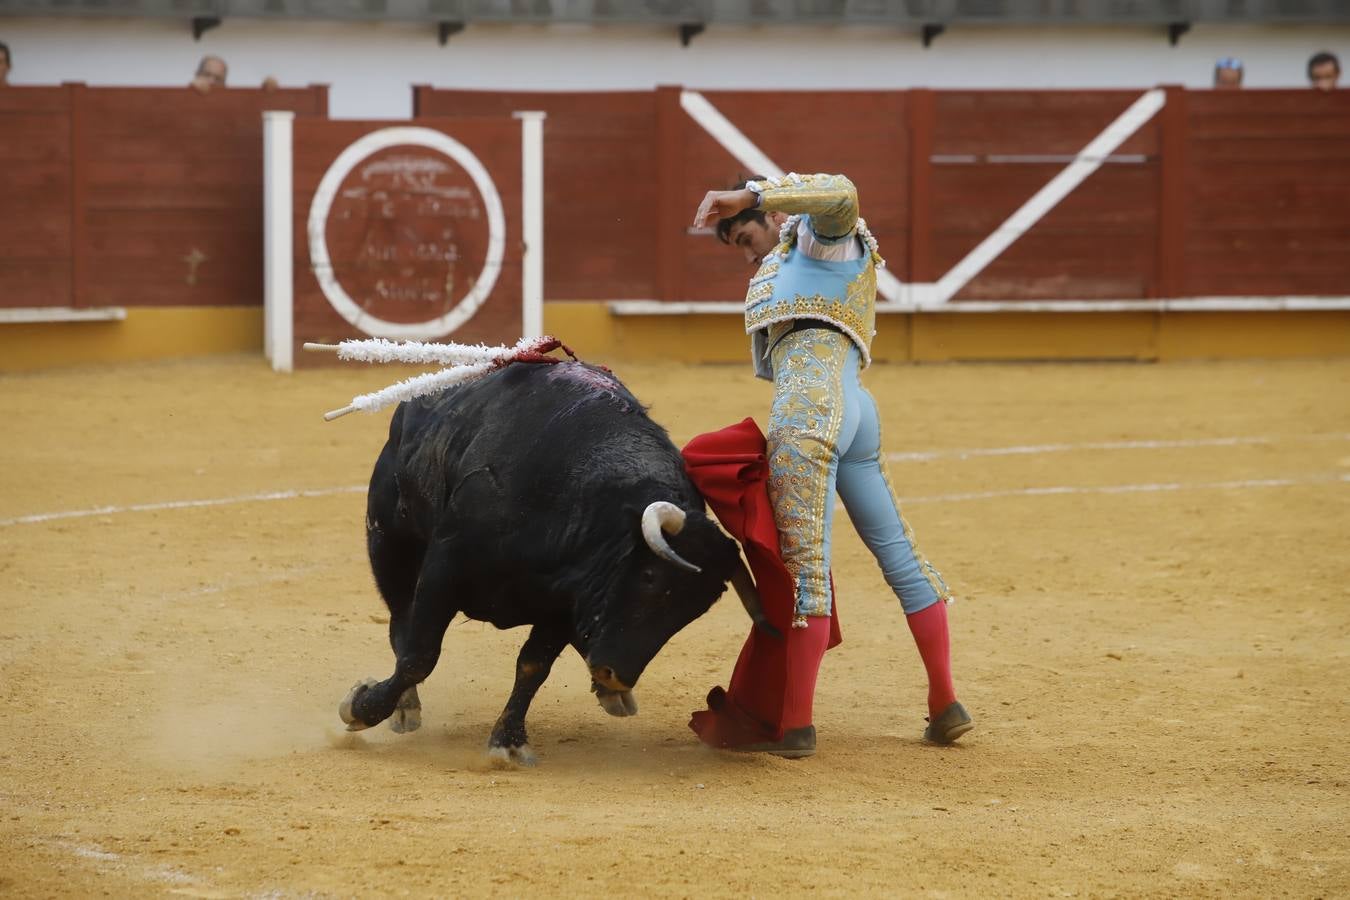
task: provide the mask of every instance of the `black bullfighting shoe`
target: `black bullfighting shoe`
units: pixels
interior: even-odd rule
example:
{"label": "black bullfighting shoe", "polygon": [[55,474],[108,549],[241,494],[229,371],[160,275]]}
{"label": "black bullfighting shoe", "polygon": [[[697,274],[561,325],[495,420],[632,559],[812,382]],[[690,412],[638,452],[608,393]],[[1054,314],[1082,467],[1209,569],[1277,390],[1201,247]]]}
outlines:
{"label": "black bullfighting shoe", "polygon": [[763,752],[780,757],[792,759],[808,757],[814,754],[816,747],[816,733],[813,724],[804,727],[787,730],[779,741],[740,745],[727,748],[740,752]]}
{"label": "black bullfighting shoe", "polygon": [[941,744],[951,744],[975,727],[971,718],[960,702],[952,702],[936,720],[931,720],[924,732],[924,739],[932,743]]}

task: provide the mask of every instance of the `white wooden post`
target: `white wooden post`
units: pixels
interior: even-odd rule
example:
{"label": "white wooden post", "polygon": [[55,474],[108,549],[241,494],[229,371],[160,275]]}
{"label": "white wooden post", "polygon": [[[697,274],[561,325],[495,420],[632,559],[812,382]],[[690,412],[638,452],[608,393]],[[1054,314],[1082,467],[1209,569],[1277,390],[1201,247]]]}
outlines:
{"label": "white wooden post", "polygon": [[264,337],[265,353],[275,372],[290,372],[293,368],[293,124],[295,113],[290,111],[264,111],[263,115],[264,159],[264,209],[265,333]]}
{"label": "white wooden post", "polygon": [[547,114],[541,111],[518,111],[513,114],[522,123],[522,230],[524,245],[522,265],[522,337],[537,337],[543,335],[544,214],[543,173],[543,123]]}

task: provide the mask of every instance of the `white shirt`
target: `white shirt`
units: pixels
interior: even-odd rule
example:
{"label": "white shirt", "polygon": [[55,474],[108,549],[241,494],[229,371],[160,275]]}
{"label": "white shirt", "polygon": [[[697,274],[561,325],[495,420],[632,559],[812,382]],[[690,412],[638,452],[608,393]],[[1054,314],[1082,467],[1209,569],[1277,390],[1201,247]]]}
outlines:
{"label": "white shirt", "polygon": [[855,231],[845,239],[828,243],[819,240],[808,226],[806,216],[797,224],[797,250],[814,259],[829,261],[845,261],[860,258],[863,254],[863,247]]}

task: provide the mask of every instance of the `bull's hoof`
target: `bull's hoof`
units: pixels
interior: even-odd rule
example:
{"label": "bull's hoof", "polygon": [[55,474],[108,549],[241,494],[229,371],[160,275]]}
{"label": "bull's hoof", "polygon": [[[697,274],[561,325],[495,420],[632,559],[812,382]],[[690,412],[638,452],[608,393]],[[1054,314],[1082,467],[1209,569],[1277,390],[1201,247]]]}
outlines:
{"label": "bull's hoof", "polygon": [[370,724],[364,722],[356,717],[353,711],[353,706],[358,698],[378,682],[371,677],[355,684],[349,693],[339,706],[339,714],[342,720],[347,726],[347,731],[359,731],[370,727]]}
{"label": "bull's hoof", "polygon": [[421,727],[421,705],[416,686],[407,689],[401,696],[392,715],[389,720],[391,730],[400,734],[415,731]]}
{"label": "bull's hoof", "polygon": [[488,755],[490,759],[504,764],[531,767],[537,765],[537,756],[528,743],[514,746],[489,746]]}
{"label": "bull's hoof", "polygon": [[597,691],[597,699],[604,710],[612,716],[621,717],[627,717],[637,715],[638,707],[633,691],[614,692],[616,691]]}

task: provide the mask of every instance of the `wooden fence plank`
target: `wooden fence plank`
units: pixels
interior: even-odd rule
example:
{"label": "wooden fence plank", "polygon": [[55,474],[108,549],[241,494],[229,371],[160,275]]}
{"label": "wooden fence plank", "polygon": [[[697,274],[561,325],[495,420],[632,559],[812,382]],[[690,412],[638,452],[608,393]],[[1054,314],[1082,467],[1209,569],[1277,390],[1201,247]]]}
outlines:
{"label": "wooden fence plank", "polygon": [[76,308],[87,304],[87,278],[85,212],[88,203],[87,192],[88,159],[87,155],[88,91],[84,83],[72,83],[67,86],[69,92],[71,183],[70,275],[69,306]]}
{"label": "wooden fence plank", "polygon": [[917,89],[909,92],[910,178],[909,185],[909,256],[906,267],[897,271],[908,272],[907,281],[923,283],[932,283],[940,276],[933,257],[933,230],[935,226],[935,212],[933,206],[934,184],[934,170],[932,162],[936,121],[936,99],[932,90]]}
{"label": "wooden fence plank", "polygon": [[663,86],[656,89],[654,109],[656,158],[653,173],[658,186],[657,205],[652,218],[652,243],[657,271],[656,276],[657,296],[665,301],[680,300],[686,296],[684,261],[688,254],[686,229],[692,218],[692,210],[685,195],[684,134],[688,117],[680,106],[680,87]]}
{"label": "wooden fence plank", "polygon": [[1156,280],[1150,287],[1150,297],[1186,297],[1186,262],[1190,207],[1185,179],[1188,171],[1188,92],[1180,86],[1167,86],[1166,103],[1160,114],[1161,141],[1157,201],[1158,218],[1156,249]]}

